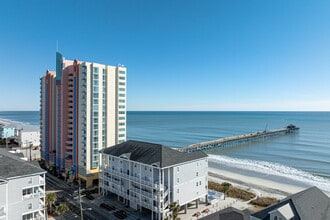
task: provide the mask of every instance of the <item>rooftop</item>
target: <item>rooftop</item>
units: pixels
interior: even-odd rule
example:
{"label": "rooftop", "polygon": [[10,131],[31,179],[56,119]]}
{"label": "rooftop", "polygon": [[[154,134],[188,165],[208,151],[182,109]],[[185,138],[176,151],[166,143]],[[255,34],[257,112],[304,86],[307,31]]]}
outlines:
{"label": "rooftop", "polygon": [[190,153],[180,152],[169,147],[158,144],[130,140],[123,143],[119,144],[104,149],[100,152],[114,156],[121,157],[125,157],[130,160],[150,165],[155,165],[162,168],[182,163],[207,157],[207,154],[201,151]]}
{"label": "rooftop", "polygon": [[249,220],[251,212],[248,209],[242,210],[237,209],[233,207],[230,207],[226,208],[211,214],[206,216],[201,219],[205,220]]}
{"label": "rooftop", "polygon": [[33,161],[31,162],[24,161],[14,154],[11,153],[4,149],[0,149],[0,168],[1,166],[0,173],[0,179],[9,179],[15,177],[28,175],[47,172],[38,166],[38,164]]}
{"label": "rooftop", "polygon": [[305,219],[321,220],[326,219],[330,219],[330,198],[319,189],[316,187],[312,187],[305,190],[287,197],[279,202],[268,207],[251,215],[259,219],[266,220],[270,219],[269,213],[275,210],[279,210],[282,214],[284,212],[290,216],[293,214],[295,215],[290,219],[296,220]]}

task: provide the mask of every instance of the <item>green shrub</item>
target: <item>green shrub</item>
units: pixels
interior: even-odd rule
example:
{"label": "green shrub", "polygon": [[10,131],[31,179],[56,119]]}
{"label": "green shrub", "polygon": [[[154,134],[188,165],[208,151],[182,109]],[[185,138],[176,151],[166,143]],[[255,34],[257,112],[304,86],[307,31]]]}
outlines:
{"label": "green shrub", "polygon": [[271,197],[260,197],[256,199],[255,199],[250,202],[250,204],[256,205],[264,207],[266,207],[279,201],[278,200],[278,199]]}
{"label": "green shrub", "polygon": [[208,183],[208,187],[209,189],[224,193],[225,193],[225,195],[229,196],[229,197],[241,199],[247,201],[254,198],[256,196],[254,193],[238,188],[231,185],[230,183],[224,182],[220,184],[212,181],[209,181]]}

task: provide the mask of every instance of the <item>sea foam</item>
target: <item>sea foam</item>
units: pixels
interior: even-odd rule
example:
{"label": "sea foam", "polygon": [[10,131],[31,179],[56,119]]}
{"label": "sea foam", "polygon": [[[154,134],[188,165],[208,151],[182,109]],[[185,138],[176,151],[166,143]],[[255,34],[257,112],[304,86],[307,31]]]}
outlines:
{"label": "sea foam", "polygon": [[263,175],[264,178],[266,174],[275,177],[282,177],[291,180],[296,183],[305,185],[310,186],[315,186],[319,188],[324,191],[330,192],[330,179],[325,178],[320,176],[317,176],[307,172],[291,167],[282,164],[271,162],[263,161],[259,161],[244,159],[233,158],[219,155],[215,155],[209,154],[209,161],[221,165],[223,165],[228,167],[237,168],[244,171],[244,170],[248,171],[253,172],[257,175],[258,173]]}

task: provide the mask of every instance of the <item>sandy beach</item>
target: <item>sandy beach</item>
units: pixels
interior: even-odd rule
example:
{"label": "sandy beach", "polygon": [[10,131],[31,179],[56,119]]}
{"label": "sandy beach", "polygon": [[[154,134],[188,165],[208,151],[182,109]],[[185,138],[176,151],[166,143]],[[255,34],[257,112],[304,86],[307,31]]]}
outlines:
{"label": "sandy beach", "polygon": [[37,131],[39,130],[39,126],[37,125],[32,125],[19,122],[15,122],[3,119],[0,119],[0,125],[4,126],[8,126],[15,127],[17,129],[23,129],[25,131]]}
{"label": "sandy beach", "polygon": [[289,195],[296,193],[305,189],[305,188],[287,184],[281,183],[266,179],[248,176],[231,172],[225,170],[213,168],[209,168],[208,171],[209,176],[209,180],[217,182],[228,182],[237,187],[242,188],[255,193],[258,197],[267,196],[274,197],[280,199],[284,198]]}

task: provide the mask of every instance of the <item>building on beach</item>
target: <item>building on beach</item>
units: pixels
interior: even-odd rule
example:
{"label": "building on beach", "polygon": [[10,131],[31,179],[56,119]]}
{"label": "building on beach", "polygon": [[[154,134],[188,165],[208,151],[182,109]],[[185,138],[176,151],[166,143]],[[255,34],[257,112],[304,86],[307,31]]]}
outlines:
{"label": "building on beach", "polygon": [[111,146],[126,141],[126,68],[121,65],[117,66],[110,66],[102,64],[72,60],[66,60],[60,53],[56,53],[56,72],[47,71],[45,76],[40,78],[40,86],[41,120],[40,124],[41,138],[41,156],[49,168],[55,172],[63,176],[69,181],[79,178],[86,182],[87,187],[92,186],[94,180],[98,179],[99,157],[99,151],[107,146]]}
{"label": "building on beach", "polygon": [[0,125],[0,138],[7,138],[15,136],[15,129],[16,131],[15,127],[7,126],[9,125]]}
{"label": "building on beach", "polygon": [[31,219],[42,220],[46,219],[45,196],[45,171],[36,164],[24,161],[15,155],[10,153],[3,149],[0,149],[0,220],[24,220]]}
{"label": "building on beach", "polygon": [[19,146],[24,148],[27,147],[31,147],[31,146],[35,147],[40,145],[40,132],[38,131],[29,130],[25,130],[19,129],[18,132],[18,138]]}
{"label": "building on beach", "polygon": [[207,176],[208,163],[207,154],[201,151],[193,153],[185,153],[157,144],[135,141],[129,141],[101,150],[101,159],[99,181],[100,193],[104,196],[111,194],[116,194],[121,201],[132,208],[140,211],[150,213],[152,219],[164,219],[169,214],[169,205],[175,202],[186,209],[188,203],[194,202],[198,205],[199,200],[204,199],[207,203],[208,185],[208,180]]}
{"label": "building on beach", "polygon": [[330,198],[324,193],[316,187],[312,187],[305,190],[289,196],[279,202],[272,205],[260,211],[253,213],[250,218],[252,220],[292,220],[290,219],[299,220],[307,220],[311,219],[316,220],[321,220],[330,219]]}

